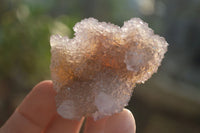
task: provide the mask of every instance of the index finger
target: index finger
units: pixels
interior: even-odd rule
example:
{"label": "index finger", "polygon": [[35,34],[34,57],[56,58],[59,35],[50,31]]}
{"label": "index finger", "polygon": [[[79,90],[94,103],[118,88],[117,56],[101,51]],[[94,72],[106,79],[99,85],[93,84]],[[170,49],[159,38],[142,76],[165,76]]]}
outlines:
{"label": "index finger", "polygon": [[33,133],[38,133],[42,131],[48,124],[49,123],[56,113],[55,97],[56,93],[53,88],[53,86],[52,81],[48,80],[50,81],[44,81],[35,86],[31,92],[27,95],[21,104],[15,111],[13,114],[5,124],[2,128],[1,131],[5,132],[14,133],[18,132],[23,133],[28,133],[26,132]]}

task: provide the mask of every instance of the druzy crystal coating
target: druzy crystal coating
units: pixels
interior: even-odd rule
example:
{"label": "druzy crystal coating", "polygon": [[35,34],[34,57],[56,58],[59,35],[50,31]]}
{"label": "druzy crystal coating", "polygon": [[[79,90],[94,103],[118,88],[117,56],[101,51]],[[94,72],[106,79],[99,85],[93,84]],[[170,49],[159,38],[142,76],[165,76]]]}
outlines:
{"label": "druzy crystal coating", "polygon": [[52,35],[50,40],[51,48],[51,63],[50,68],[54,87],[57,92],[56,100],[57,110],[62,117],[69,119],[79,119],[83,116],[92,116],[96,119],[122,111],[123,107],[127,105],[129,101],[136,83],[143,83],[152,76],[152,74],[156,72],[162,60],[167,49],[168,44],[163,37],[154,34],[153,30],[149,28],[147,23],[138,18],[133,18],[123,23],[125,24],[121,27],[109,23],[99,22],[93,18],[89,18],[81,21],[74,26],[75,37],[71,39],[57,35]]}

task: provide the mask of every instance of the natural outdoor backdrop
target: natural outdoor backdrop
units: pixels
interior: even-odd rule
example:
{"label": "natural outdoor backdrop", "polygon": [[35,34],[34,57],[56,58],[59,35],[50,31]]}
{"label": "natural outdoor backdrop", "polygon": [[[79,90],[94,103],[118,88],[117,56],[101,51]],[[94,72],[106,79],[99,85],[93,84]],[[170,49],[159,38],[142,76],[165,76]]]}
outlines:
{"label": "natural outdoor backdrop", "polygon": [[136,87],[128,107],[133,113],[135,117],[137,126],[137,133],[200,133],[200,0],[0,0],[0,126],[5,122],[17,106],[34,85],[43,80],[50,79],[50,72],[49,68],[50,60],[50,50],[49,39],[50,35],[56,33],[73,37],[73,32],[72,28],[74,24],[84,18],[90,17],[94,17],[101,21],[111,22],[122,26],[124,21],[134,17],[140,17],[149,24],[152,29],[154,29],[155,33],[165,37],[169,44],[169,48],[161,67],[159,68],[158,73],[154,74],[152,78],[145,83]]}

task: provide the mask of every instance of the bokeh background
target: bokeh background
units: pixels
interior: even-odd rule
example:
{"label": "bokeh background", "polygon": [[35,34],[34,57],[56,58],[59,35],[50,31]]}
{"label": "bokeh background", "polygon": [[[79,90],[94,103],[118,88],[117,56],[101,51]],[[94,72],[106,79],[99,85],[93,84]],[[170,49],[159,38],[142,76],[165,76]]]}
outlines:
{"label": "bokeh background", "polygon": [[169,44],[169,48],[161,67],[159,68],[158,73],[154,74],[153,77],[144,84],[137,86],[128,107],[133,113],[135,117],[137,126],[137,133],[200,133],[200,0],[0,0],[0,126],[5,122],[32,87],[40,81],[50,78],[50,72],[49,68],[50,60],[50,51],[49,38],[51,34],[57,34],[66,35],[73,37],[73,29],[74,24],[84,18],[90,17],[94,17],[101,21],[111,22],[122,26],[124,21],[134,17],[139,17],[146,21],[153,30],[154,28],[155,33],[165,37]]}

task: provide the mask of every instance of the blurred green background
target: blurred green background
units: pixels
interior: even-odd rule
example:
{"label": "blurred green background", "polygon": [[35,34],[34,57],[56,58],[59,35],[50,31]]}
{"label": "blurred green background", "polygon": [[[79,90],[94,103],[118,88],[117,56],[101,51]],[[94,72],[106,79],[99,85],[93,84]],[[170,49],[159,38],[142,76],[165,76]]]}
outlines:
{"label": "blurred green background", "polygon": [[200,0],[0,0],[0,126],[5,122],[32,87],[40,81],[50,78],[50,72],[49,68],[50,60],[50,50],[49,39],[51,34],[57,34],[66,35],[73,37],[73,29],[74,24],[84,18],[93,17],[101,21],[111,22],[122,26],[124,21],[134,17],[139,17],[146,21],[153,30],[154,28],[155,33],[165,37],[169,44],[169,48],[165,58],[157,74],[154,74],[152,78],[142,85],[137,85],[128,107],[133,113],[135,117],[137,126],[137,133],[200,133]]}

